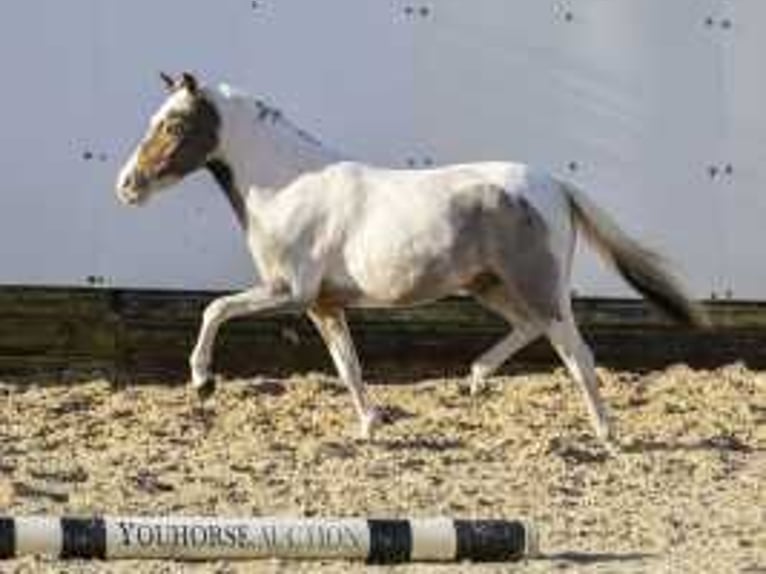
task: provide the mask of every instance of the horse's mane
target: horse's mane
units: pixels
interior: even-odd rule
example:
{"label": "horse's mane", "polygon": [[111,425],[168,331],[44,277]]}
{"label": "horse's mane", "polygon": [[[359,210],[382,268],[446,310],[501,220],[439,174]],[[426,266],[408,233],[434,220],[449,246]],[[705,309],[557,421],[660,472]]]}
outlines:
{"label": "horse's mane", "polygon": [[297,125],[290,119],[284,115],[280,108],[263,98],[254,96],[239,88],[230,85],[230,84],[223,83],[218,85],[218,92],[226,98],[230,100],[237,100],[245,103],[245,105],[251,105],[257,116],[258,120],[268,122],[281,128],[295,135],[305,143],[315,147],[322,148],[328,152],[333,153],[320,139]]}

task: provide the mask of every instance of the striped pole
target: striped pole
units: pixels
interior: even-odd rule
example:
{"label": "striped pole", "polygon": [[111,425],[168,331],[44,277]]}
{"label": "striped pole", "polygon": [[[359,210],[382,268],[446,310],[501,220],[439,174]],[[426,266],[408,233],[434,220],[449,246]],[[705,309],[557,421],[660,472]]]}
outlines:
{"label": "striped pole", "polygon": [[286,518],[147,517],[0,517],[0,559],[29,555],[45,555],[65,559],[76,558],[80,559],[159,558],[188,560],[282,558],[313,559],[359,559],[374,564],[399,563],[413,561],[470,561],[498,562],[519,560],[536,552],[536,539],[529,525],[521,521],[493,520],[461,520],[446,518],[409,519],[313,518],[302,519]]}

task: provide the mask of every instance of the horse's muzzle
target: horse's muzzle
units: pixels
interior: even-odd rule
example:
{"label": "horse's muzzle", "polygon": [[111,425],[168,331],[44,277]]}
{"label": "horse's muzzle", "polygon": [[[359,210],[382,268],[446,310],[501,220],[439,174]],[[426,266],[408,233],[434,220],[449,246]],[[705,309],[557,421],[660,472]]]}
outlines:
{"label": "horse's muzzle", "polygon": [[129,171],[119,175],[116,187],[116,191],[119,199],[124,203],[128,205],[139,205],[143,200],[145,195],[143,191],[147,186],[148,181],[138,171]]}

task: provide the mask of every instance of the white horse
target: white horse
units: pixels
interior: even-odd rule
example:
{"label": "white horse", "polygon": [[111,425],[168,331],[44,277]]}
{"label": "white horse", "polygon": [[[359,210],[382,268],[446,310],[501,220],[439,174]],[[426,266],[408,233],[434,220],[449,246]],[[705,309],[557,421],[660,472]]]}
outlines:
{"label": "white horse", "polygon": [[243,229],[261,281],[241,293],[216,298],[205,310],[198,339],[190,357],[191,383],[203,399],[215,390],[209,368],[214,340],[221,324],[234,317],[268,311],[305,310],[325,341],[340,376],[351,392],[365,438],[381,418],[366,394],[359,363],[343,311],[348,307],[393,307],[429,302],[454,293],[467,293],[514,325],[511,333],[475,360],[470,371],[474,390],[509,357],[542,334],[546,336],[583,392],[596,435],[607,441],[612,435],[610,420],[599,394],[593,359],[574,322],[570,299],[570,266],[578,229],[633,287],[677,320],[698,325],[705,319],[660,258],[628,237],[608,216],[572,184],[522,164],[497,162],[464,164],[424,170],[385,169],[345,160],[285,119],[278,110],[224,85],[218,88],[201,86],[190,73],[175,80],[163,74],[170,96],[151,119],[148,131],[121,171],[116,192],[125,204],[140,205],[153,194],[201,168],[207,168],[224,191]]}

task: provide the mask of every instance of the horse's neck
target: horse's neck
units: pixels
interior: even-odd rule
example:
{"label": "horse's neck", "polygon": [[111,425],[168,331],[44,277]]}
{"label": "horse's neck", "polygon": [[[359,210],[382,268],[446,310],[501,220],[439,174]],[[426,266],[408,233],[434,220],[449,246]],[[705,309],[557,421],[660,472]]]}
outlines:
{"label": "horse's neck", "polygon": [[[219,159],[230,169],[233,180],[233,191],[241,197],[228,197],[236,211],[249,202],[266,201],[303,174],[320,169],[342,158],[280,118],[259,114],[255,101],[242,99],[227,102],[224,109]],[[238,218],[242,221],[243,213],[238,213]]]}

